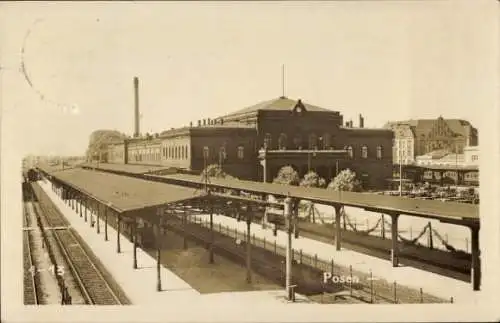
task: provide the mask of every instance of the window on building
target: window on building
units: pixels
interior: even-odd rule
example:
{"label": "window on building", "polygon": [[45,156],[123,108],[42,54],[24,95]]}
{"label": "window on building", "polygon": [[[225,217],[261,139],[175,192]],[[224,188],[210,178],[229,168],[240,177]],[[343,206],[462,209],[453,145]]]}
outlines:
{"label": "window on building", "polygon": [[219,161],[223,162],[226,158],[226,150],[225,146],[221,146],[223,147],[220,147],[219,152]]}
{"label": "window on building", "polygon": [[203,157],[206,159],[210,158],[209,157],[209,148],[208,146],[204,146],[203,149]]}
{"label": "window on building", "polygon": [[472,155],[472,161],[477,161],[478,159],[478,155]]}
{"label": "window on building", "polygon": [[383,157],[383,151],[382,146],[377,146],[377,159],[382,159]]}
{"label": "window on building", "polygon": [[287,145],[287,135],[285,133],[281,133],[279,137],[278,145],[278,149],[283,150],[285,150]]}
{"label": "window on building", "polygon": [[351,146],[347,146],[346,145],[345,150],[347,150],[348,157],[351,159],[355,157],[354,156],[353,147]]}
{"label": "window on building", "polygon": [[363,159],[367,159],[368,157],[368,148],[365,144],[363,147],[362,145],[361,152],[361,156]]}
{"label": "window on building", "polygon": [[316,134],[313,133],[309,135],[309,149],[317,149],[318,144],[317,143],[317,139],[318,141]]}
{"label": "window on building", "polygon": [[270,133],[266,133],[264,139],[264,147],[267,149],[272,149],[272,137]]}
{"label": "window on building", "polygon": [[331,137],[329,133],[325,133],[323,136],[323,147],[321,148],[326,149],[330,149],[332,145],[331,144]]}
{"label": "window on building", "polygon": [[243,146],[239,146],[237,151],[237,155],[238,159],[244,159],[244,148]]}

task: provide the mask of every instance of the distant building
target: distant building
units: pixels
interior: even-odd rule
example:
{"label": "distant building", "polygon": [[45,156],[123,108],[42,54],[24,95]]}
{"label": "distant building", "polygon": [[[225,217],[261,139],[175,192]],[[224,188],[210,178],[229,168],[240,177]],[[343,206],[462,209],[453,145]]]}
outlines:
{"label": "distant building", "polygon": [[463,154],[465,146],[476,146],[478,143],[478,131],[468,121],[459,119],[445,119],[441,117],[435,119],[424,119],[390,122],[383,127],[394,131],[393,156],[394,163],[411,164],[416,161],[416,156],[421,156],[437,150],[442,150],[454,153]]}
{"label": "distant building", "polygon": [[356,172],[365,188],[385,188],[388,179],[392,177],[392,146],[393,134],[390,130],[365,128],[363,116],[359,115],[359,127],[354,127],[352,120],[344,124],[342,115],[338,112],[284,97],[272,99],[215,119],[206,119],[182,128],[165,131],[156,138],[129,138],[124,143],[109,145],[108,162],[139,164],[151,164],[175,167],[199,173],[207,164],[221,164],[225,172],[242,179],[272,181],[282,166],[291,165],[302,176],[309,170],[314,170],[328,181],[334,177],[340,170],[349,168]]}
{"label": "distant building", "polygon": [[474,165],[478,166],[479,164],[479,146],[469,146],[464,148],[464,163],[467,165]]}

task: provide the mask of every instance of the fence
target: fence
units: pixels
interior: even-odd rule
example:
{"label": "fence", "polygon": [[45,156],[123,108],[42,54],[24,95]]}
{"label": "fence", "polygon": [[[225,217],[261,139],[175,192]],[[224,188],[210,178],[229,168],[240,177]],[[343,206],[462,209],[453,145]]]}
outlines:
{"label": "fence", "polygon": [[[404,286],[398,285],[396,281],[391,283],[381,279],[374,279],[372,273],[364,273],[354,270],[352,264],[348,267],[335,263],[334,259],[327,260],[319,258],[317,254],[312,255],[307,253],[302,250],[292,250],[292,261],[309,267],[322,272],[328,272],[332,273],[332,277],[336,276],[351,277],[351,282],[347,282],[343,284],[344,289],[349,292],[349,296],[360,299],[369,303],[443,303],[449,301],[424,293],[422,288],[415,290]],[[270,240],[258,237],[252,234],[250,241],[255,247],[261,248],[272,252],[276,255],[286,257],[286,247],[277,243],[276,239]],[[246,233],[239,230],[228,225],[223,225],[219,222],[213,224],[213,229],[217,232],[243,242],[246,241]],[[209,228],[210,222],[206,219],[196,216],[190,216],[187,221]],[[354,283],[353,277],[359,278],[359,283]],[[453,302],[453,298],[450,298],[450,302]]]}
{"label": "fence", "polygon": [[[454,250],[469,253],[471,244],[469,233],[459,232],[454,232],[451,234],[438,232],[437,228],[432,228],[431,222],[424,223],[425,220],[420,219],[421,225],[412,224],[410,225],[399,225],[399,234],[401,240],[414,240],[421,246],[433,249],[448,250]],[[345,223],[341,223],[344,228],[355,232],[366,233],[386,239],[390,239],[390,232],[391,228],[390,217],[384,217],[373,214],[368,215],[356,214],[352,216],[345,214]],[[334,216],[315,208],[316,219],[316,223],[320,224],[332,224]],[[421,234],[426,230],[425,234]],[[420,235],[419,239],[415,239]]]}

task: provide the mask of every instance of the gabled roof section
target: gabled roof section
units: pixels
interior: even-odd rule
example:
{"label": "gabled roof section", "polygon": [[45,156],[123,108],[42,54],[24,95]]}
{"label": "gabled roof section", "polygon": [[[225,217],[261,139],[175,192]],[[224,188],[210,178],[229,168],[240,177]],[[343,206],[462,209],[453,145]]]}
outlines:
{"label": "gabled roof section", "polygon": [[466,128],[468,125],[471,129],[472,134],[475,132],[475,128],[471,125],[469,121],[461,119],[444,119],[441,117],[434,119],[414,119],[402,121],[389,122],[383,127],[393,129],[394,126],[401,126],[406,125],[410,126],[415,134],[415,136],[419,137],[423,135],[426,136],[431,132],[438,120],[443,120],[450,129],[452,131],[456,134],[464,136],[468,136]]}
{"label": "gabled roof section", "polygon": [[234,112],[227,115],[223,116],[223,118],[255,112],[262,110],[271,111],[292,111],[296,107],[298,102],[300,101],[306,111],[336,112],[335,111],[328,109],[323,108],[306,103],[300,100],[293,100],[289,98],[283,97],[261,102],[257,104]]}

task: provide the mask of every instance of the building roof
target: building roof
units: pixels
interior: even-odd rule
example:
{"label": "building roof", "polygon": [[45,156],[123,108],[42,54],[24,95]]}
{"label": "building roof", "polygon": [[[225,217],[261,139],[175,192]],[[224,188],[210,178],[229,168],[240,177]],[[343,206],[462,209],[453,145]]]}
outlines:
{"label": "building roof", "polygon": [[197,198],[203,196],[203,192],[190,188],[148,181],[131,177],[81,169],[71,169],[66,171],[54,172],[49,175],[55,179],[109,206],[118,212],[127,212],[137,210],[147,209]]}
{"label": "building roof", "polygon": [[354,127],[346,127],[342,126],[338,128],[342,131],[347,132],[351,135],[355,135],[360,134],[358,135],[372,134],[376,133],[378,135],[382,134],[393,137],[393,133],[394,132],[389,129],[379,128],[368,128],[362,127],[364,128]]}
{"label": "building roof", "polygon": [[[261,110],[274,111],[291,111],[297,104],[299,100],[294,100],[284,97],[281,97],[270,100],[261,102],[255,105],[241,109],[227,115],[223,116],[223,118],[227,118],[227,117],[245,114],[256,112]],[[323,108],[301,101],[306,111],[334,112],[337,112],[332,110]]]}

